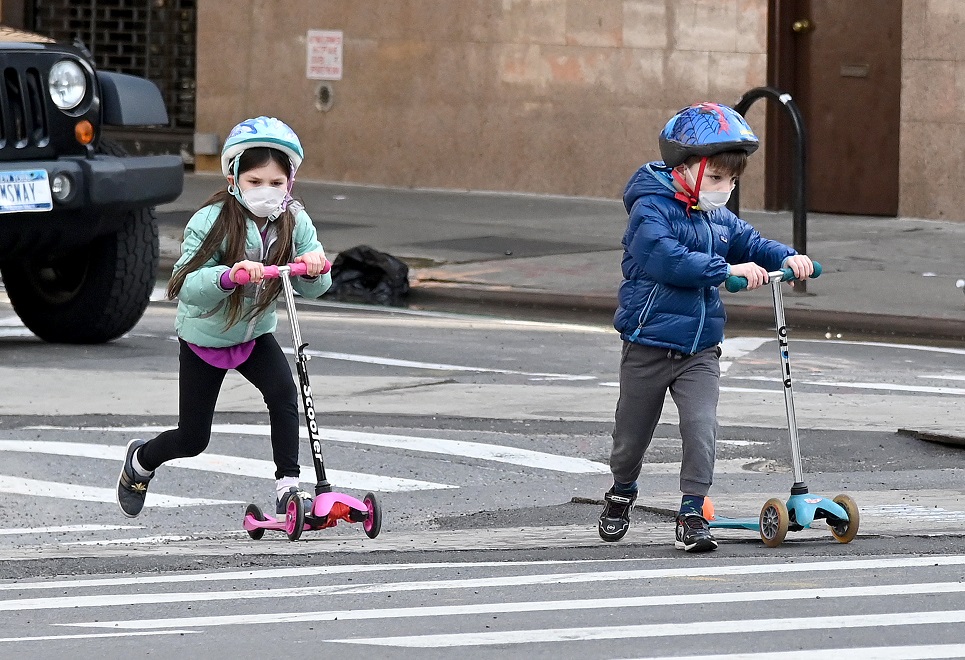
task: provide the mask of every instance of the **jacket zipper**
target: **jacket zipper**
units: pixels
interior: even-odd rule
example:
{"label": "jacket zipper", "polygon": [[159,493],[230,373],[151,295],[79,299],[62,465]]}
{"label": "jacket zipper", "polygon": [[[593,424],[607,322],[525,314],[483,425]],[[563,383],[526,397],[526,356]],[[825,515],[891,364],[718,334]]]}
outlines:
{"label": "jacket zipper", "polygon": [[648,296],[643,309],[638,316],[638,325],[633,334],[629,337],[629,341],[634,342],[640,334],[645,324],[654,301],[659,285],[655,283],[655,285]]}
{"label": "jacket zipper", "polygon": [[[244,339],[245,342],[250,341],[254,332],[259,317],[253,317],[248,321]],[[261,235],[261,231],[259,231],[256,224],[256,232],[258,235],[259,244],[261,248],[259,260],[264,263],[270,245],[266,245]],[[257,304],[257,298],[265,284],[264,280],[258,285],[255,296],[255,301]]]}

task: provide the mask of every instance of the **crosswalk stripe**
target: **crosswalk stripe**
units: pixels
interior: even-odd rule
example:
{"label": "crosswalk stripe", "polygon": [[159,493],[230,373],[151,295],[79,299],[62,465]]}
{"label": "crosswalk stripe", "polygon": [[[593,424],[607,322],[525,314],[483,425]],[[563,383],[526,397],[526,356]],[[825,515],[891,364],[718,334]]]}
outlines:
{"label": "crosswalk stripe", "polygon": [[101,633],[58,635],[32,636],[12,637],[0,638],[0,643],[22,642],[53,641],[87,639],[104,638],[135,637],[155,635],[176,635],[193,634],[200,631],[188,630],[165,630],[163,631],[129,632],[117,633]]}
{"label": "crosswalk stripe", "polygon": [[[372,433],[325,428],[319,428],[323,440],[402,449],[414,452],[460,456],[574,474],[610,474],[609,465],[580,458],[563,456],[519,448],[483,443],[414,436]],[[270,427],[266,425],[214,424],[211,433],[270,436]],[[79,430],[138,434],[154,434],[164,431],[168,427],[152,426],[134,426],[130,427],[83,427]],[[54,426],[30,426],[30,430],[78,430]],[[307,430],[301,429],[301,437],[307,439]]]}
{"label": "crosswalk stripe", "polygon": [[[0,451],[22,452],[112,460],[116,460],[119,464],[124,458],[125,446],[88,443],[24,440],[0,440]],[[224,455],[205,453],[195,457],[178,459],[167,462],[165,466],[243,476],[274,479],[275,465],[269,461]],[[393,492],[459,488],[455,486],[424,481],[336,470],[327,470],[328,479],[343,488],[384,492]],[[314,468],[302,466],[302,475],[314,474]],[[154,503],[153,491],[147,502]]]}
{"label": "crosswalk stripe", "polygon": [[[409,368],[435,371],[456,372],[490,373],[525,376],[535,380],[587,381],[597,379],[591,375],[580,375],[553,373],[527,372],[522,371],[448,364],[432,363],[381,357],[333,352],[309,349],[304,352],[309,356],[324,359]],[[282,348],[285,353],[294,354],[294,350],[290,348]]]}
{"label": "crosswalk stripe", "polygon": [[[112,503],[116,501],[116,489],[86,486],[61,482],[51,482],[0,475],[0,492],[19,495],[56,498],[66,500]],[[222,505],[245,504],[240,501],[203,498],[193,498],[164,495],[151,492],[145,503],[145,507],[172,508],[206,505]]]}
{"label": "crosswalk stripe", "polygon": [[[155,535],[153,536],[145,536],[125,538],[109,539],[103,539],[84,541],[69,541],[61,542],[60,545],[65,546],[101,546],[138,544],[142,546],[184,541],[196,540],[198,536],[188,535]],[[240,536],[240,532],[232,534]]]}
{"label": "crosswalk stripe", "polygon": [[[797,380],[797,384],[826,387],[888,391],[912,392],[936,394],[959,395],[965,394],[965,388],[958,388],[908,385],[895,383],[835,381]],[[765,391],[780,391],[781,382],[779,379],[767,376],[731,376],[730,379],[737,380],[747,380],[774,383],[774,389]]]}
{"label": "crosswalk stripe", "polygon": [[0,535],[19,535],[60,533],[71,532],[104,531],[139,529],[143,529],[143,526],[133,525],[91,524],[79,524],[77,525],[68,525],[41,527],[32,527],[8,528],[0,529]]}
{"label": "crosswalk stripe", "polygon": [[[62,589],[190,582],[273,580],[284,578],[390,571],[419,570],[430,568],[435,570],[500,567],[505,569],[597,564],[619,566],[618,570],[580,573],[556,573],[504,578],[485,578],[489,580],[509,580],[513,584],[565,583],[602,581],[626,579],[667,579],[798,573],[813,573],[843,571],[854,572],[965,565],[965,555],[874,558],[787,563],[781,562],[739,565],[710,565],[665,569],[633,569],[626,566],[641,563],[650,563],[653,559],[599,560],[571,560],[472,562],[441,562],[394,564],[350,564],[335,566],[315,566],[203,573],[186,575],[149,575],[115,578],[86,578],[71,580],[49,580],[0,585],[0,590]],[[449,581],[401,583],[417,585],[417,589],[435,589]],[[485,583],[480,586],[505,586],[505,581],[494,583]],[[588,576],[578,581],[578,576]]]}
{"label": "crosswalk stripe", "polygon": [[[965,622],[965,609],[918,611],[921,598],[958,606],[965,587],[954,568],[947,581],[876,584],[891,569],[920,569],[930,578],[940,566],[965,567],[965,555],[847,559],[787,564],[779,561],[740,565],[707,564],[654,568],[650,560],[596,561],[602,572],[531,574],[541,566],[579,565],[568,561],[485,562],[431,562],[396,565],[320,566],[148,577],[160,582],[208,582],[233,579],[274,580],[262,589],[144,593],[122,588],[115,594],[95,593],[88,596],[65,596],[77,589],[127,585],[126,578],[61,580],[4,585],[21,589],[44,588],[57,589],[47,596],[0,601],[0,610],[9,612],[160,605],[154,614],[167,614],[171,604],[210,602],[214,612],[239,611],[234,607],[213,604],[275,598],[283,607],[312,597],[345,596],[347,609],[279,611],[254,604],[241,614],[137,618],[139,610],[119,609],[130,618],[114,619],[103,616],[65,622],[60,615],[48,615],[48,630],[33,630],[38,636],[0,638],[0,642],[84,639],[110,636],[197,633],[233,626],[263,627],[278,624],[345,622],[323,641],[372,649],[482,649],[542,648],[545,652],[555,645],[602,640],[667,639],[679,634],[679,622],[617,625],[595,613],[617,609],[710,607],[701,620],[702,635],[753,635],[765,630],[777,635],[817,630],[892,629],[896,626],[940,626],[952,632]],[[540,586],[597,582],[752,575],[767,583],[767,574],[784,576],[780,583],[751,591],[741,590],[750,585],[739,578],[729,581],[730,592],[707,586],[708,593],[692,593],[691,588],[649,595],[611,597],[604,588],[598,598],[579,598],[588,588],[568,589],[560,600],[543,599],[543,589],[528,592],[538,598],[523,601],[503,597],[505,588]],[[688,656],[691,660],[787,660],[840,655],[885,660],[964,657],[965,643],[806,650],[799,644],[794,651],[726,653]],[[418,605],[425,600],[409,598],[405,606],[384,608],[382,598],[359,600],[350,595],[422,591],[432,593],[444,589],[492,595],[482,603],[474,597],[438,596],[440,604]],[[365,569],[380,582],[356,584],[340,579],[334,584],[288,587],[277,583],[278,578],[298,578],[306,570],[321,575],[351,574]],[[578,616],[577,626],[541,628],[525,615],[561,613],[559,622]],[[409,575],[397,573],[401,580],[385,583],[380,570],[428,570],[432,579],[405,581]],[[477,632],[472,617],[505,619],[511,624],[506,629]],[[767,617],[770,612],[795,613],[808,603],[829,602],[816,616]],[[790,573],[827,575],[821,586],[799,588]],[[466,567],[504,568],[503,574],[459,579]],[[893,602],[891,612],[863,614],[856,602]],[[873,581],[858,586],[838,586],[832,574],[846,571],[851,580]],[[762,613],[767,618],[745,619],[732,613],[743,610]],[[79,634],[40,634],[58,629]],[[374,624],[390,620],[410,623]],[[647,621],[647,614],[630,617]],[[832,614],[840,608],[850,614]]]}
{"label": "crosswalk stripe", "polygon": [[286,578],[396,571],[507,567],[532,567],[604,563],[608,565],[655,561],[650,559],[616,560],[604,559],[600,560],[580,559],[576,560],[549,560],[510,562],[501,561],[485,562],[435,562],[392,564],[355,564],[328,566],[313,566],[276,569],[257,569],[181,575],[142,575],[114,578],[88,578],[65,580],[48,580],[33,582],[0,583],[0,591],[5,590],[81,589],[93,587],[206,582],[273,580]]}
{"label": "crosswalk stripe", "polygon": [[25,328],[13,327],[0,327],[0,337],[13,338],[22,338],[33,337],[34,335],[31,331]]}
{"label": "crosswalk stripe", "polygon": [[[938,644],[928,645],[885,647],[841,648],[822,648],[818,650],[775,652],[725,654],[687,656],[686,660],[812,660],[819,655],[830,658],[835,658],[848,656],[865,660],[922,660],[956,658],[965,658],[965,644]],[[646,660],[681,660],[679,656],[666,656],[659,658],[650,658]],[[644,658],[632,660],[644,660]]]}
{"label": "crosswalk stripe", "polygon": [[[443,648],[602,640],[651,638],[677,636],[681,634],[681,623],[651,624],[551,629],[519,630],[499,632],[437,634],[408,636],[326,639],[326,642],[411,648]],[[803,630],[831,630],[856,628],[965,623],[965,610],[934,612],[901,612],[881,614],[850,615],[711,621],[700,621],[700,635],[751,633],[767,631],[771,634]]]}
{"label": "crosswalk stripe", "polygon": [[883,342],[840,340],[812,339],[796,338],[793,343],[836,344],[845,345],[850,347],[863,346],[878,348],[886,348],[935,353],[941,353],[957,355],[965,355],[965,349],[959,348],[906,344]]}
{"label": "crosswalk stripe", "polygon": [[18,316],[4,317],[0,319],[0,337],[34,337],[33,333],[24,326]]}
{"label": "crosswalk stripe", "polygon": [[[359,594],[394,593],[429,590],[448,590],[573,584],[650,579],[655,579],[654,570],[643,570],[515,575],[479,578],[431,580],[387,583],[371,583],[324,585],[286,588],[239,590],[193,594],[189,592],[177,593],[162,593],[110,594],[23,599],[0,602],[0,611],[15,609],[55,609],[67,607],[99,607],[134,604],[182,602],[201,600],[225,600]],[[702,575],[719,576],[734,573],[719,569]],[[770,571],[755,571],[754,575],[769,572],[787,572],[783,566],[778,570],[771,566]],[[685,573],[689,576],[701,575],[701,570]],[[948,589],[954,591],[954,587],[935,587]],[[735,574],[749,574],[745,571]],[[732,595],[736,600],[740,595]]]}
{"label": "crosswalk stripe", "polygon": [[[369,620],[374,619],[453,616],[608,609],[615,608],[653,607],[783,601],[798,600],[960,593],[965,592],[965,583],[935,583],[884,585],[739,592],[726,592],[589,599],[554,600],[392,608],[381,608],[366,610],[340,610],[241,615],[198,616],[178,618],[122,620],[58,624],[72,626],[140,629],[240,625],[321,621]],[[307,595],[297,588],[298,593],[282,593],[274,597],[295,597]],[[236,592],[213,592],[214,600],[222,600],[222,595]],[[241,592],[239,598],[252,598],[251,592]],[[88,606],[82,602],[77,602],[76,607]]]}

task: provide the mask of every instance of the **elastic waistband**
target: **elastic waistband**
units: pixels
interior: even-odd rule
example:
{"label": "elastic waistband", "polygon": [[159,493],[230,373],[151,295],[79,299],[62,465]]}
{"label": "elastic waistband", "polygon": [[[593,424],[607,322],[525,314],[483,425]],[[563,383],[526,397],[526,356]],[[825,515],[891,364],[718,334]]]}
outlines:
{"label": "elastic waistband", "polygon": [[[667,355],[667,359],[681,359],[693,357],[710,349],[703,349],[695,353],[687,353],[673,349],[669,349]],[[709,347],[716,349],[717,357],[721,357],[722,351],[720,345],[713,347]]]}

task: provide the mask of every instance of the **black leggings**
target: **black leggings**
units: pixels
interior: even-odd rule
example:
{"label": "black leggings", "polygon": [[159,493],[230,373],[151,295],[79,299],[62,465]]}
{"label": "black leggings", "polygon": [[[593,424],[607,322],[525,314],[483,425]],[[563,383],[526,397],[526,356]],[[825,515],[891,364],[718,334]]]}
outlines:
{"label": "black leggings", "polygon": [[[180,343],[179,408],[178,429],[165,431],[144,445],[139,451],[138,460],[144,469],[153,470],[171,459],[200,455],[208,445],[216,403],[227,370],[210,365],[196,355],[182,339]],[[298,452],[299,444],[298,394],[288,361],[272,334],[265,334],[256,339],[252,355],[235,369],[262,393],[269,412],[273,459],[276,466],[275,478],[299,476]]]}

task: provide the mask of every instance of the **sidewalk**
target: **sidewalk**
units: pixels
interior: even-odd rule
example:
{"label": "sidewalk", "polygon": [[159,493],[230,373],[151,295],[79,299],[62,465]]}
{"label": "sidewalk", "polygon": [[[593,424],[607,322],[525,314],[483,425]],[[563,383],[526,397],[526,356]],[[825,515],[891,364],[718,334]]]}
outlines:
{"label": "sidewalk", "polygon": [[[615,184],[613,200],[511,194],[396,189],[303,181],[298,181],[294,193],[305,202],[330,260],[340,251],[364,243],[409,262],[412,303],[438,301],[593,311],[604,315],[613,311],[620,279],[621,240],[627,219],[619,197],[623,186]],[[965,218],[958,222],[817,214],[807,215],[808,254],[824,266],[824,275],[808,284],[806,295],[783,289],[787,322],[794,327],[836,333],[881,333],[951,340],[965,340],[965,297],[955,282],[965,276]],[[224,183],[220,175],[186,174],[183,196],[174,202],[158,207],[161,230],[162,273],[167,273],[179,253],[181,230],[192,212]],[[739,294],[723,293],[730,321],[761,323],[774,319],[769,291]],[[791,212],[744,212],[743,216],[765,236],[791,244],[792,238]]]}

